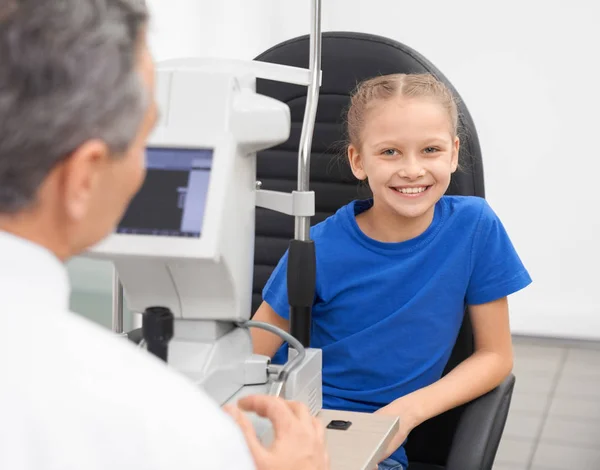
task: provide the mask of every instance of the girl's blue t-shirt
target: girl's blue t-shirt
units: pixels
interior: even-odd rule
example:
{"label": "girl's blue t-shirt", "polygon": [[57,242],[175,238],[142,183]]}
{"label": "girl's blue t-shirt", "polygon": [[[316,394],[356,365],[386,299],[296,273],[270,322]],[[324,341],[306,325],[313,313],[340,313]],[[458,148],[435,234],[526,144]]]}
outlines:
{"label": "girl's blue t-shirt", "polygon": [[[311,347],[322,349],[323,358],[323,406],[327,409],[372,412],[411,392],[427,386],[440,379],[456,340],[467,305],[481,304],[502,298],[522,289],[531,283],[531,279],[498,217],[483,198],[468,196],[444,196],[436,203],[433,221],[425,232],[415,238],[399,243],[383,243],[367,237],[358,227],[356,215],[372,206],[372,200],[352,202],[321,223],[310,229],[316,252],[316,293],[312,313]],[[282,318],[289,319],[286,277],[287,251],[272,274],[263,291],[263,298]],[[405,450],[401,447],[391,457],[408,466]],[[282,360],[285,344],[273,361]]]}

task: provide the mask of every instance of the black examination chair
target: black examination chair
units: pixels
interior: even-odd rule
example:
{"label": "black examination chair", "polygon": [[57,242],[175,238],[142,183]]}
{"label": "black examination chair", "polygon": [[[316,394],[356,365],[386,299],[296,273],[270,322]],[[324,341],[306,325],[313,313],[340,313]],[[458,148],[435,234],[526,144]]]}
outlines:
{"label": "black examination chair", "polygon": [[[349,95],[359,81],[378,75],[397,73],[430,72],[454,89],[438,69],[420,54],[403,44],[378,36],[356,33],[332,32],[323,34],[322,53],[323,79],[312,147],[310,185],[316,196],[316,214],[310,223],[317,224],[354,198],[367,196],[365,187],[358,185],[344,160],[339,158],[345,135],[344,112],[349,104]],[[498,387],[484,397],[428,421],[413,431],[408,439],[407,450],[411,470],[491,470],[505,424],[515,381],[513,374]],[[297,188],[297,155],[306,99],[306,87],[261,80],[257,83],[257,91],[287,103],[291,109],[292,127],[290,139],[280,146],[259,153],[257,175],[263,189],[291,192]],[[263,286],[294,235],[294,218],[257,207],[253,300],[253,313],[259,307]],[[484,197],[484,182],[481,152],[475,126],[465,105],[461,103],[459,107],[461,128],[461,162],[463,170],[455,173],[448,194],[472,195]],[[309,36],[304,36],[278,44],[260,55],[256,60],[300,67],[309,67]],[[465,315],[461,330],[445,373],[474,352],[473,335],[469,317]]]}

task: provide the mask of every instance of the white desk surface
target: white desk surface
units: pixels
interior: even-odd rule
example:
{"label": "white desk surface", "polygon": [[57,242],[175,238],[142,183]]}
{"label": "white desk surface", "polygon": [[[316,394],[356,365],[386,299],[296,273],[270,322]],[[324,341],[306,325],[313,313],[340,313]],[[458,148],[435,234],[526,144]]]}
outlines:
{"label": "white desk surface", "polygon": [[352,425],[347,431],[326,429],[326,436],[331,463],[331,470],[374,470],[381,459],[384,451],[399,428],[399,418],[372,414],[329,410],[322,410],[318,415],[325,427],[333,420],[351,421]]}

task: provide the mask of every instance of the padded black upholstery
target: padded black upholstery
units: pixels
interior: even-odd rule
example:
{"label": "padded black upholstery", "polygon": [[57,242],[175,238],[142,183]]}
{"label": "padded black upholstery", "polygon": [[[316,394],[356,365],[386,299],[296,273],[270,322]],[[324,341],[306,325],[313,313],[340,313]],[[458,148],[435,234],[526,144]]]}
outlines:
{"label": "padded black upholstery", "polygon": [[[352,199],[369,195],[366,188],[357,184],[345,161],[345,111],[349,103],[349,95],[360,81],[380,74],[428,72],[445,82],[459,98],[457,91],[441,72],[423,56],[405,45],[382,37],[365,34],[341,32],[323,33],[322,54],[323,77],[312,148],[310,185],[316,196],[316,215],[312,220],[313,225],[323,220]],[[306,87],[262,80],[258,80],[257,91],[287,103],[291,109],[292,131],[289,140],[278,147],[261,152],[258,157],[257,179],[263,182],[263,189],[291,191],[296,188],[298,147],[306,99]],[[263,286],[293,237],[294,218],[263,209],[257,209],[253,302],[253,312],[260,305]],[[411,463],[411,470],[446,468],[453,441],[464,407],[460,407],[431,420],[413,431],[408,443],[407,450]],[[460,154],[462,169],[454,175],[448,194],[485,196],[481,152],[475,127],[465,103],[460,102],[459,107],[462,145]],[[277,45],[258,56],[257,60],[300,67],[309,67],[309,37],[303,36]],[[469,319],[466,315],[446,372],[473,353],[473,335]],[[495,455],[497,443],[485,443],[492,446],[488,451]],[[511,386],[504,387],[510,401]],[[500,416],[500,435],[505,422]],[[468,445],[463,451],[469,452]],[[490,411],[495,417],[495,409]],[[480,467],[485,470],[491,467]]]}
{"label": "padded black upholstery", "polygon": [[[313,225],[323,220],[352,199],[368,196],[368,189],[358,185],[345,161],[345,113],[351,92],[360,81],[379,74],[423,72],[430,72],[442,80],[459,96],[453,86],[434,65],[414,50],[402,44],[378,36],[354,33],[323,33],[322,60],[323,79],[312,146],[310,184],[316,198],[316,214],[312,221]],[[296,189],[297,167],[297,155],[306,99],[306,87],[258,79],[257,91],[287,103],[291,109],[292,121],[291,135],[287,142],[275,148],[260,152],[258,156],[257,177],[263,184],[263,189],[290,191]],[[257,207],[254,281],[253,292],[253,312],[260,305],[262,287],[293,236],[293,218]],[[455,194],[485,196],[481,152],[474,124],[466,106],[461,102],[459,106],[462,144],[460,156],[464,171],[455,173],[448,194]],[[309,67],[309,37],[304,36],[281,43],[258,56],[255,60],[301,67]]]}
{"label": "padded black upholstery", "polygon": [[411,463],[410,465],[410,469],[408,470],[444,470],[444,467],[436,465],[425,464],[419,463],[414,463],[416,464]]}

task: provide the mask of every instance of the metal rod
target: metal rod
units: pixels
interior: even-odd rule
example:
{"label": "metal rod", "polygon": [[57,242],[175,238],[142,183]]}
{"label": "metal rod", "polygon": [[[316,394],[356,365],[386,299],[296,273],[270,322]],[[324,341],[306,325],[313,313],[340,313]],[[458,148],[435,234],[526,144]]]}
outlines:
{"label": "metal rod", "polygon": [[118,276],[116,268],[113,268],[113,285],[112,298],[113,302],[112,311],[112,328],[113,332],[120,335],[124,335],[123,316],[123,287]]}
{"label": "metal rod", "polygon": [[[310,167],[310,160],[313,135],[319,96],[321,65],[321,0],[313,0],[312,4],[311,17],[312,17],[310,39],[310,75],[311,79],[307,93],[307,99],[300,142],[298,166],[298,192],[309,191]],[[310,217],[295,217],[295,239],[305,241],[309,239],[310,221]]]}

